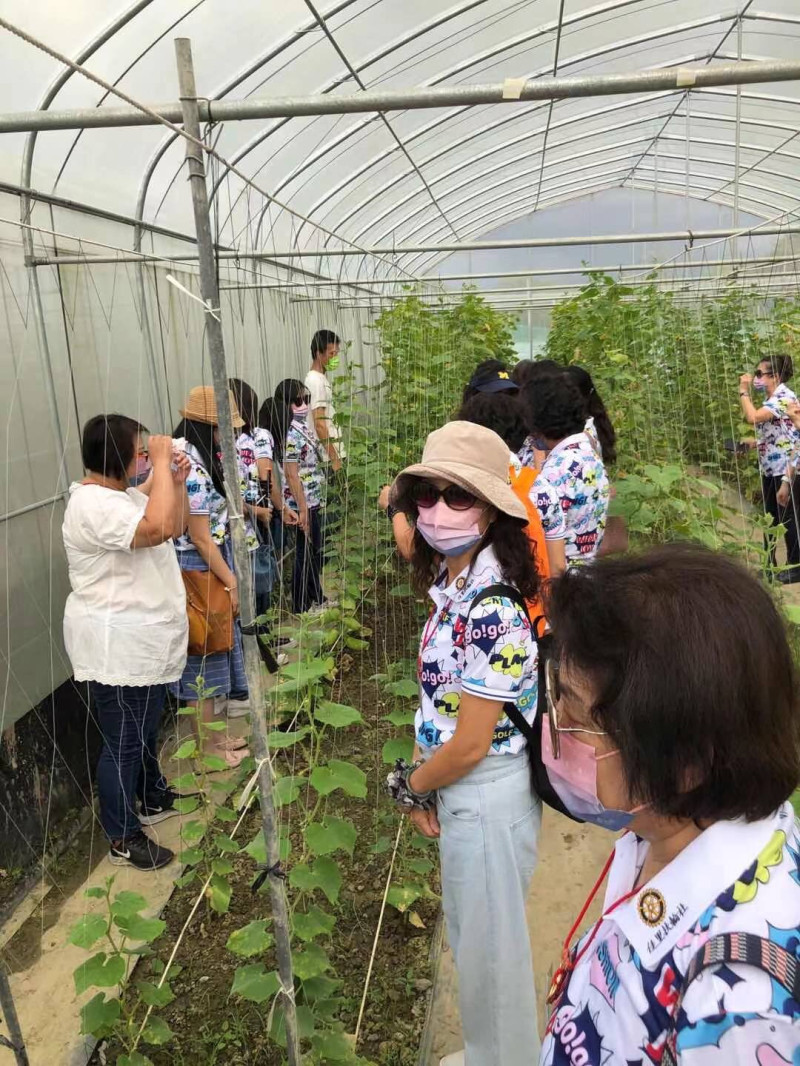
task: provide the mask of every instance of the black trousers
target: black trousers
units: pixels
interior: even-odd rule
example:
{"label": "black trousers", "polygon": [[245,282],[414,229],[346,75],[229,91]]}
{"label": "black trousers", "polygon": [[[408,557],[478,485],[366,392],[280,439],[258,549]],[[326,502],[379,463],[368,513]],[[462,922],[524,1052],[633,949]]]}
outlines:
{"label": "black trousers", "polygon": [[[784,508],[778,504],[777,495],[782,483],[780,475],[775,477],[762,475],[761,479],[765,512],[771,516],[775,524],[783,524],[786,530],[785,539],[788,566],[800,566],[800,543],[798,539],[798,517],[800,513],[800,486],[796,480],[792,486],[789,501]],[[771,565],[776,566],[775,550],[774,545],[770,552]]]}

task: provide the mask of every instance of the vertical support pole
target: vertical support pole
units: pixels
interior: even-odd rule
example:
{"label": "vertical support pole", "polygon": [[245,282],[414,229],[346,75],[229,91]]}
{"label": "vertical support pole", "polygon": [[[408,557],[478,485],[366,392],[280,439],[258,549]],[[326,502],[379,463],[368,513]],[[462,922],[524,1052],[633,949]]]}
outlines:
{"label": "vertical support pole", "polygon": [[[203,151],[199,145],[186,141],[186,150],[198,247],[201,294],[206,304],[206,334],[219,422],[218,426],[227,493],[235,566],[240,593],[240,607],[244,638],[244,655],[252,712],[251,747],[259,769],[259,796],[268,868],[279,870],[280,856],[278,828],[273,793],[273,774],[268,749],[260,657],[254,626],[254,603],[251,565],[246,545],[244,516],[229,400],[229,391],[214,250],[211,228]],[[276,949],[287,1040],[287,1055],[290,1066],[300,1066],[301,1060],[297,1031],[288,909],[283,883],[274,873],[269,878]],[[190,39],[179,38],[174,41],[185,131],[199,140],[201,135]]]}
{"label": "vertical support pole", "polygon": [[25,1047],[7,974],[4,967],[0,964],[0,1012],[5,1020],[9,1034],[8,1042],[0,1036],[0,1043],[4,1043],[12,1048],[17,1066],[29,1066],[29,1061]]}
{"label": "vertical support pole", "polygon": [[[734,184],[733,227],[738,229],[740,223],[740,169],[741,147],[741,121],[742,87],[739,83],[736,88],[735,139]],[[738,58],[741,63],[742,57],[742,44],[743,24],[740,12],[737,24],[737,38]],[[734,236],[731,247],[731,254],[733,258],[738,258],[739,240]]]}

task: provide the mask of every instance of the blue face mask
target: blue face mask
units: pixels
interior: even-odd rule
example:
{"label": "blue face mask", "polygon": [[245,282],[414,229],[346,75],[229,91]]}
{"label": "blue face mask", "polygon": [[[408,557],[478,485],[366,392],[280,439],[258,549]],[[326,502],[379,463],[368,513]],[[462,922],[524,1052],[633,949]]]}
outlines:
{"label": "blue face mask", "polygon": [[754,378],[752,385],[753,389],[760,392],[766,392],[767,386],[766,379],[762,377]]}

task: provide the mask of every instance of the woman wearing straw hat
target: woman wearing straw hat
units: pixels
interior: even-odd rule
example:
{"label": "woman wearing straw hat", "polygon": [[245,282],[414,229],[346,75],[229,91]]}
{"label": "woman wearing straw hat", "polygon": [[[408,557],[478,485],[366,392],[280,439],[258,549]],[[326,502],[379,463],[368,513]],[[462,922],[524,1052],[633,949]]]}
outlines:
{"label": "woman wearing straw hat", "polygon": [[[173,433],[177,446],[184,450],[192,465],[186,482],[190,511],[187,532],[176,541],[178,561],[182,571],[212,572],[229,594],[234,616],[239,612],[238,585],[234,570],[229,520],[222,463],[218,451],[218,418],[214,389],[208,385],[191,389],[186,405],[180,412],[183,417]],[[234,700],[249,708],[240,629],[237,622],[233,630],[233,647],[228,651],[219,651],[204,655],[190,654],[178,688],[178,698],[190,706],[201,704],[201,720],[206,723],[214,722],[215,697],[198,699],[197,678],[202,676],[204,689],[213,690],[218,701]],[[236,768],[249,753],[241,738],[227,738],[224,733],[209,730],[204,738],[206,751],[220,755],[231,768]],[[241,428],[244,423],[229,392],[233,428]],[[248,523],[246,529],[248,548],[255,551],[258,543],[253,527]]]}
{"label": "woman wearing straw hat", "polygon": [[389,779],[389,791],[423,835],[439,839],[444,914],[457,969],[465,1050],[442,1061],[470,1066],[528,1066],[537,1059],[538,1043],[532,964],[525,909],[527,889],[536,861],[542,804],[532,790],[525,739],[507,715],[520,713],[531,724],[536,714],[538,689],[537,646],[522,600],[536,598],[539,579],[525,534],[527,511],[509,485],[509,449],[495,432],[473,423],[454,421],[428,436],[421,463],[406,468],[393,483],[392,502],[414,523],[411,563],[415,587],[428,590],[435,605],[422,634],[418,659],[420,703],[415,722],[416,743],[413,766],[400,761]]}

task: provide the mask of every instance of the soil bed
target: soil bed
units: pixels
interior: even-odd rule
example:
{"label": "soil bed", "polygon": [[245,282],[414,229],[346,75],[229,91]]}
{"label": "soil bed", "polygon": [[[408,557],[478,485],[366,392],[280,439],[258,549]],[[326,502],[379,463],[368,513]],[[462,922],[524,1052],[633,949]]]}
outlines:
{"label": "soil bed", "polygon": [[[319,762],[331,757],[353,762],[368,775],[368,798],[354,800],[337,791],[326,799],[324,812],[352,821],[359,832],[352,858],[337,852],[343,884],[335,907],[320,892],[304,899],[337,916],[332,934],[317,939],[333,963],[326,976],[338,982],[329,1002],[332,1015],[342,1022],[346,1033],[354,1032],[393,850],[399,818],[383,792],[386,767],[380,754],[387,739],[411,734],[409,725],[398,729],[384,718],[401,703],[409,710],[414,704],[388,696],[374,675],[386,673],[388,665],[407,658],[410,644],[418,629],[412,601],[389,598],[384,587],[363,613],[363,624],[374,632],[365,651],[348,651],[337,661],[337,678],[326,697],[362,712],[363,725],[325,732]],[[280,1048],[268,1036],[271,1000],[259,1005],[229,995],[237,966],[262,960],[268,970],[275,965],[270,953],[253,959],[240,959],[225,948],[229,935],[250,921],[269,916],[268,890],[253,894],[254,865],[248,855],[233,855],[234,873],[228,877],[233,889],[229,912],[221,916],[201,905],[177,955],[180,970],[170,982],[176,999],[158,1012],[176,1035],[163,1049],[144,1044],[140,1048],[157,1066],[271,1064],[285,1061]],[[436,851],[405,825],[399,849],[392,884],[405,880],[429,882],[434,891],[412,903],[413,918],[387,905],[357,1049],[362,1058],[386,1066],[412,1066],[416,1063],[431,982],[430,948],[439,908]],[[154,947],[154,955],[139,962],[134,979],[154,979],[153,958],[165,963],[196,898],[198,883],[176,889],[163,914],[168,929]],[[284,806],[282,821],[288,823],[291,848],[287,869],[304,860],[300,817]],[[279,772],[303,775],[305,768],[299,746],[276,753]],[[237,841],[246,844],[261,828],[257,806],[238,830]],[[123,1051],[115,1045],[103,1048],[107,1062],[115,1063]],[[297,889],[289,887],[290,906],[298,897]],[[430,863],[430,875],[419,876]]]}

